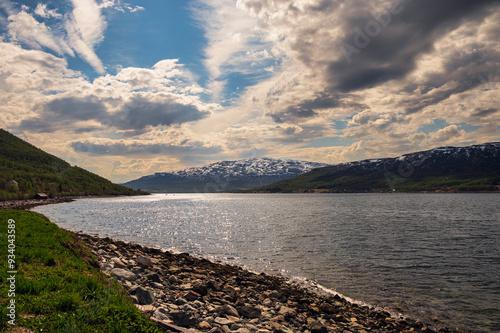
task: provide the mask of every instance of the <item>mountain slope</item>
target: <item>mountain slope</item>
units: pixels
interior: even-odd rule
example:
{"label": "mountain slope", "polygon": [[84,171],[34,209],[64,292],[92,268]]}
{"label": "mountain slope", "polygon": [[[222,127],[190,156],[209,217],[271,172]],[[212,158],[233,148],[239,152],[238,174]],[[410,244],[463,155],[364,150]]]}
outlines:
{"label": "mountain slope", "polygon": [[270,159],[272,158],[254,158],[250,159],[233,161],[223,161],[200,167],[196,167],[170,173],[157,173],[147,176],[125,183],[124,185],[135,189],[140,188],[151,192],[192,193],[202,193],[211,192],[232,191],[240,189],[246,189],[269,184],[278,181],[296,176],[317,168],[326,166],[326,164],[301,161]]}
{"label": "mountain slope", "polygon": [[500,187],[500,142],[463,147],[443,147],[425,151],[407,154],[394,158],[373,159],[341,164],[318,169],[299,176],[252,190],[259,192],[374,192],[394,191],[498,191]]}
{"label": "mountain slope", "polygon": [[[72,166],[63,160],[47,153],[20,139],[0,128],[0,200],[19,199],[28,198],[39,192],[44,192],[52,197],[64,195],[130,195],[144,193],[115,184],[104,178],[76,166]],[[11,182],[15,181],[17,185]]]}

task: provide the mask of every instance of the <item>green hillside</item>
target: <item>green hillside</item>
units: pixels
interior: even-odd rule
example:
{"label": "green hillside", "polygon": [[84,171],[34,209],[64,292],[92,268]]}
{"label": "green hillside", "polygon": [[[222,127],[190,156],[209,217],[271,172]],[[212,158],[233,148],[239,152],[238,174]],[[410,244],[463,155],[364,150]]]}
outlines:
{"label": "green hillside", "polygon": [[[72,166],[63,160],[47,153],[20,139],[0,128],[0,200],[23,199],[32,197],[37,193],[46,193],[49,197],[66,196],[97,195],[131,195],[146,194],[145,192],[133,190],[123,186],[115,184],[104,178],[76,166]],[[11,181],[16,181],[17,185]]]}
{"label": "green hillside", "polygon": [[463,147],[444,147],[431,150],[407,154],[397,158],[387,158],[354,162],[316,169],[308,173],[293,178],[250,190],[252,192],[332,192],[336,193],[349,192],[390,192],[394,191],[403,192],[496,192],[500,190],[500,143],[484,143],[486,144]]}

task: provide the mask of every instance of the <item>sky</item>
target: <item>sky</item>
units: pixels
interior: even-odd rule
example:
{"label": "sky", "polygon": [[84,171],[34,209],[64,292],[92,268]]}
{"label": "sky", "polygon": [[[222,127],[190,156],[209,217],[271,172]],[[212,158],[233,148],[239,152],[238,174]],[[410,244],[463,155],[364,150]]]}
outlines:
{"label": "sky", "polygon": [[500,1],[474,0],[137,0],[68,0],[19,1],[0,0],[0,126],[36,146],[69,162],[117,182],[124,182],[157,172],[168,172],[219,161],[256,157],[294,159],[334,164],[370,158],[387,157],[444,146],[460,146],[500,141],[499,79],[500,45]]}

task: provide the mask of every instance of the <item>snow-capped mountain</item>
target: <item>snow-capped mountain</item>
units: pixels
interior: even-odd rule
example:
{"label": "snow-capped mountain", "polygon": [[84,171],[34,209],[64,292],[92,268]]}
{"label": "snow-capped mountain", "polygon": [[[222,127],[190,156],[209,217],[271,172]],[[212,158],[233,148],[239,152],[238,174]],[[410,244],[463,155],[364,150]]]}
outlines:
{"label": "snow-capped mountain", "polygon": [[311,172],[264,187],[262,191],[283,192],[318,190],[336,192],[373,192],[398,190],[405,191],[494,191],[500,188],[500,142],[494,142],[463,147],[442,147],[424,151],[406,154],[395,158],[370,159],[359,161],[339,164],[315,170]]}
{"label": "snow-capped mountain", "polygon": [[129,182],[123,185],[136,189],[140,189],[152,192],[214,192],[229,191],[239,189],[246,189],[269,184],[278,181],[286,179],[308,172],[316,168],[327,166],[327,164],[293,160],[284,160],[269,158],[253,158],[244,160],[230,161],[223,161],[214,163],[200,167],[195,167],[173,172],[162,172],[140,178]]}
{"label": "snow-capped mountain", "polygon": [[462,147],[441,147],[429,150],[406,154],[393,158],[371,159],[340,164],[331,167],[347,167],[362,170],[372,170],[397,171],[397,173],[408,173],[410,169],[418,168],[419,173],[425,170],[429,172],[437,172],[443,168],[437,165],[446,166],[447,171],[451,173],[468,169],[471,171],[480,166],[490,169],[492,161],[497,161],[500,157],[500,142],[482,144]]}

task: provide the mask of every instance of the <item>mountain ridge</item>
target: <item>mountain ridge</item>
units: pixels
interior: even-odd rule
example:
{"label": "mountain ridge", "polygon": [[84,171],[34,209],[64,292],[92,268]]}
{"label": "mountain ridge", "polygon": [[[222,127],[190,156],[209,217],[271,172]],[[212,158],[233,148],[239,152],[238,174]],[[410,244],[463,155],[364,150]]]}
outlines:
{"label": "mountain ridge", "polygon": [[231,161],[222,161],[213,163],[199,167],[193,167],[182,170],[171,172],[160,172],[133,180],[123,184],[132,188],[139,188],[153,192],[216,192],[231,191],[265,185],[302,174],[316,168],[327,166],[329,164],[294,160],[285,160],[263,157],[258,158],[254,158]]}
{"label": "mountain ridge", "polygon": [[473,191],[498,191],[500,187],[500,141],[462,147],[447,146],[406,154],[392,158],[367,159],[359,161],[343,163],[314,170],[305,174],[252,190],[258,192],[376,192],[399,191],[407,192],[438,191],[450,192]]}

